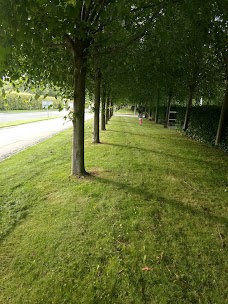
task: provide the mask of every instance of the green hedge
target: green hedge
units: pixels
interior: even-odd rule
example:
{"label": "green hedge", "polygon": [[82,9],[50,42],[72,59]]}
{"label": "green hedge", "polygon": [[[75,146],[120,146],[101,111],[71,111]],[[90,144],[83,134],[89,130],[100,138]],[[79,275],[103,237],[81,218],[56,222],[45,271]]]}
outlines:
{"label": "green hedge", "polygon": [[[190,115],[190,119],[188,128],[185,133],[188,136],[194,139],[208,144],[214,147],[218,125],[221,109],[221,107],[215,106],[208,106],[200,106],[192,107]],[[177,129],[182,131],[182,127],[183,127],[186,109],[185,107],[176,106],[172,106],[171,109],[173,111],[177,111],[177,116],[176,125]],[[166,111],[166,107],[163,106],[158,108],[158,123],[163,124],[165,119]],[[226,151],[228,151],[228,126],[225,135],[220,146]]]}
{"label": "green hedge", "polygon": [[[192,107],[190,115],[190,119],[188,128],[185,133],[188,136],[194,139],[208,144],[214,147],[216,137],[219,120],[221,109],[221,107],[215,106],[208,106],[200,106]],[[184,107],[178,107],[177,110],[178,113],[177,118],[177,125],[176,123],[178,129],[182,130],[183,125],[184,121],[186,108]],[[228,151],[228,127],[226,133],[224,137],[220,146],[226,151]]]}
{"label": "green hedge", "polygon": [[[164,124],[166,115],[166,108],[165,106],[161,106],[159,107],[158,108],[158,119],[157,123],[160,124]],[[156,110],[155,107],[151,109],[151,113],[153,121],[155,118],[155,114]]]}
{"label": "green hedge", "polygon": [[[199,141],[207,143],[213,146],[215,143],[220,114],[221,110],[221,108],[216,106],[199,106],[191,108],[191,112],[190,119],[188,129],[186,130],[186,134],[192,138],[193,138]],[[226,133],[222,141],[221,147],[227,151],[228,151],[228,129],[227,127]]]}
{"label": "green hedge", "polygon": [[[177,119],[177,123],[179,124],[183,124],[182,120],[184,119],[185,109],[184,107],[180,107],[173,105],[175,106],[171,106],[171,111],[177,111],[178,113]],[[163,124],[165,123],[166,113],[166,106],[160,106],[158,109],[158,122],[159,124]],[[153,108],[152,110],[152,114],[153,120],[155,117],[155,108]],[[178,119],[178,118],[180,118],[180,122]]]}
{"label": "green hedge", "polygon": [[[42,100],[43,100],[42,96],[38,98],[35,98],[35,95],[22,93],[23,94],[13,93],[7,93],[4,97],[4,99],[1,95],[0,100],[0,110],[4,111],[5,110],[23,110],[38,109],[42,109]],[[57,109],[60,102],[61,102],[60,99],[56,99],[55,97],[51,97],[49,96],[44,100],[48,100],[53,101],[53,108]]]}
{"label": "green hedge", "polygon": [[182,129],[184,122],[186,110],[186,107],[176,106],[175,109],[177,111],[177,115],[176,126],[178,129],[182,130]]}

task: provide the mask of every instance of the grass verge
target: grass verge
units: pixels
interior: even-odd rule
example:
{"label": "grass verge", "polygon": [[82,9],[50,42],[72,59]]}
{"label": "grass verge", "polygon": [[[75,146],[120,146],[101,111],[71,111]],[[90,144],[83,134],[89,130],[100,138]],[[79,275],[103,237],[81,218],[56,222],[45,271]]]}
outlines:
{"label": "grass verge", "polygon": [[106,131],[101,132],[101,145],[91,145],[92,121],[86,123],[85,146],[86,169],[92,174],[89,178],[79,179],[70,177],[71,145],[72,140],[71,129],[63,132],[0,163],[1,241],[0,257],[1,265],[1,286],[0,303],[57,303],[106,303],[227,303],[227,198],[228,193],[227,156],[224,152],[190,140],[172,130],[168,130],[145,120],[140,128],[137,118],[114,116],[108,124]]}

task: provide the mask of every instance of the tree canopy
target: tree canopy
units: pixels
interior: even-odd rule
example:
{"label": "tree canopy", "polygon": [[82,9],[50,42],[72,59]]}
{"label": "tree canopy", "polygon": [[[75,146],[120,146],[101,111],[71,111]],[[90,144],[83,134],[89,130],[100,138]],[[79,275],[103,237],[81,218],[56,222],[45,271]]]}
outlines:
{"label": "tree canopy", "polygon": [[[218,91],[224,90],[224,80],[228,80],[227,63],[227,13],[225,0],[210,0],[206,3],[198,0],[189,1],[172,0],[138,1],[116,0],[40,0],[24,1],[12,0],[6,1],[0,0],[0,76],[6,75],[14,79],[25,76],[33,83],[51,83],[61,88],[63,94],[74,99],[74,106],[72,117],[74,127],[72,165],[72,174],[80,176],[86,174],[84,162],[84,113],[86,88],[92,90],[93,86],[87,86],[86,82],[98,69],[101,77],[101,85],[105,86],[116,100],[142,103],[155,104],[158,94],[167,98],[171,95],[184,105],[188,99],[187,109],[190,108],[194,94],[198,97],[216,95]],[[225,119],[227,115],[227,96],[224,102],[219,99],[219,104],[225,104]],[[223,117],[222,128],[226,127]],[[188,114],[186,111],[186,127]]]}

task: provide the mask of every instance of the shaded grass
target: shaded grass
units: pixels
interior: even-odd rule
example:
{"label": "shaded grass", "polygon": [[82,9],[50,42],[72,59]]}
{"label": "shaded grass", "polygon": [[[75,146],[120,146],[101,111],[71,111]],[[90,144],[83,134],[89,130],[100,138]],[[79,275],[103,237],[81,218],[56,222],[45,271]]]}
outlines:
{"label": "shaded grass", "polygon": [[168,130],[147,121],[143,121],[143,126],[139,127],[137,118],[115,116],[107,126],[107,130],[101,133],[101,145],[91,145],[92,122],[86,122],[85,149],[86,168],[91,174],[90,178],[80,179],[70,177],[71,143],[71,129],[59,134],[0,163],[0,199],[2,207],[1,233],[2,239],[0,254],[1,260],[2,289],[0,302],[7,303],[227,303],[227,193],[228,187],[227,156],[224,152],[192,141],[172,130]]}
{"label": "shaded grass", "polygon": [[[129,115],[133,115],[134,114],[134,110],[133,112],[130,108],[121,108],[123,109],[119,109],[117,112],[118,116],[120,113],[120,115],[124,114]],[[136,113],[137,114],[138,114],[137,110]]]}

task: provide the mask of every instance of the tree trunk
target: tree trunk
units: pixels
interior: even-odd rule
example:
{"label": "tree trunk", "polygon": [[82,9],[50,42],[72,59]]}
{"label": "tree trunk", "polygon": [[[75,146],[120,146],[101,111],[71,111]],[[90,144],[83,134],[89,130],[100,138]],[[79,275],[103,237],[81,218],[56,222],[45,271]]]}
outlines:
{"label": "tree trunk", "polygon": [[191,110],[193,97],[195,88],[195,84],[189,86],[189,98],[186,108],[185,118],[183,126],[182,130],[183,129],[185,131],[187,130],[189,122],[190,116],[190,112]]}
{"label": "tree trunk", "polygon": [[111,100],[110,104],[111,102],[110,112],[110,119],[113,115],[113,111],[114,113],[113,108],[113,101]]}
{"label": "tree trunk", "polygon": [[157,125],[158,121],[158,112],[160,101],[160,92],[158,91],[157,99],[155,111],[155,122]]}
{"label": "tree trunk", "polygon": [[86,59],[83,54],[84,50],[82,46],[80,49],[80,54],[74,55],[74,91],[73,114],[73,135],[72,158],[72,175],[82,176],[86,174],[84,163],[84,123],[85,101],[85,90],[86,68]]}
{"label": "tree trunk", "polygon": [[101,103],[101,130],[106,130],[105,127],[105,103],[106,103],[105,100],[106,102],[105,88],[103,88]]}
{"label": "tree trunk", "polygon": [[101,78],[101,74],[100,69],[97,69],[96,73],[95,74],[95,95],[94,112],[94,121],[93,138],[93,143],[100,143],[99,132],[99,125],[100,107],[100,92]]}
{"label": "tree trunk", "polygon": [[109,109],[110,105],[109,102],[109,98],[107,95],[106,99],[106,103],[105,118],[105,123],[107,124],[109,120]]}
{"label": "tree trunk", "polygon": [[223,104],[221,111],[218,127],[217,132],[215,143],[216,146],[220,144],[224,135],[225,135],[225,132],[228,125],[228,79],[226,79],[226,87],[225,96]]}
{"label": "tree trunk", "polygon": [[171,104],[172,98],[172,92],[170,89],[169,95],[167,107],[166,113],[166,117],[164,125],[165,128],[168,128],[169,124],[169,117]]}

